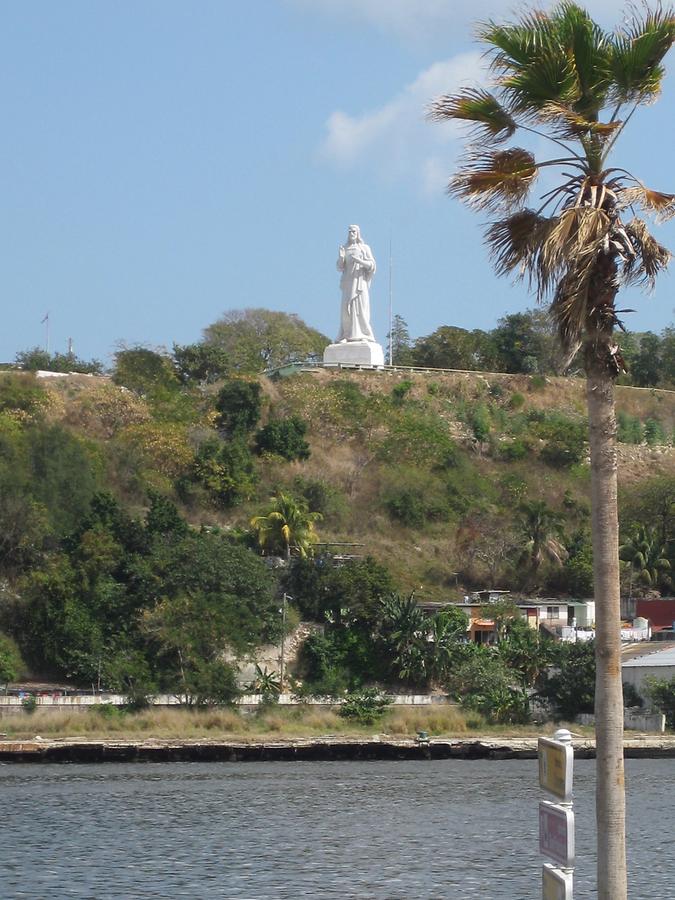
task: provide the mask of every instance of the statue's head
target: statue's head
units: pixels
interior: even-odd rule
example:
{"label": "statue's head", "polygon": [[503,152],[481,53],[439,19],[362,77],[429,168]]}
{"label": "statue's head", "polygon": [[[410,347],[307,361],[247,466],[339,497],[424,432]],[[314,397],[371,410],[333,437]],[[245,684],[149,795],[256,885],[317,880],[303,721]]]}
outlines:
{"label": "statue's head", "polygon": [[359,225],[348,225],[348,243],[358,243],[362,242]]}

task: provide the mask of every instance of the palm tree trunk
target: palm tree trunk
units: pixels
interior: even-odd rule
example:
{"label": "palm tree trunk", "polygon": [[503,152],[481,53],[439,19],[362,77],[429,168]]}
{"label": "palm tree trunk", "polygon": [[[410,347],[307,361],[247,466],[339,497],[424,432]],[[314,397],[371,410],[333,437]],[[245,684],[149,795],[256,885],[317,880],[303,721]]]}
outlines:
{"label": "palm tree trunk", "polygon": [[623,700],[621,670],[620,596],[619,585],[616,427],[614,399],[614,377],[607,367],[608,356],[601,354],[604,358],[587,362],[587,395],[590,435],[593,564],[596,611],[596,634],[595,638],[596,672],[595,712],[596,730],[596,796],[598,900],[626,900],[627,892],[625,849],[625,795],[623,745]]}

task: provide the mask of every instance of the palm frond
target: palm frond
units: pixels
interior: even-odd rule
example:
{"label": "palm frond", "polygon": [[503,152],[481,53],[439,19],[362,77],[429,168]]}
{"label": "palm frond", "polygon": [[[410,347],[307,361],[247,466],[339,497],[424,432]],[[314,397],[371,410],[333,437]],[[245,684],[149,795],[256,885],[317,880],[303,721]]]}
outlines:
{"label": "palm frond", "polygon": [[568,353],[568,363],[577,350],[592,307],[591,288],[595,264],[606,243],[611,227],[611,220],[603,210],[587,206],[575,206],[564,210],[555,222],[541,248],[538,259],[538,285],[540,302],[550,290],[555,290],[550,310],[551,315],[556,324],[562,345]]}
{"label": "palm frond", "polygon": [[572,2],[562,2],[556,9],[553,17],[561,45],[566,48],[572,59],[577,81],[578,98],[573,110],[583,118],[588,119],[595,117],[604,104],[612,81],[611,57],[613,47],[611,37],[591,19],[586,10]]}
{"label": "palm frond", "polygon": [[484,209],[512,208],[520,204],[528,192],[537,174],[537,169],[534,157],[530,152],[521,148],[513,148],[501,151],[470,154],[460,172],[451,179],[447,192],[456,196],[473,207]]}
{"label": "palm frond", "polygon": [[624,189],[620,192],[620,203],[623,207],[636,205],[653,214],[658,222],[663,222],[675,216],[675,195],[649,189],[642,185]]}
{"label": "palm frond", "polygon": [[655,99],[659,95],[665,70],[660,63],[675,41],[675,10],[671,7],[664,9],[660,6],[653,10],[648,10],[642,18],[635,12],[632,21],[616,39],[611,60],[614,84],[613,93],[618,102],[640,101],[645,102]]}
{"label": "palm frond", "polygon": [[670,251],[662,245],[650,234],[644,221],[635,217],[625,226],[625,230],[630,239],[636,254],[635,258],[627,262],[624,268],[624,280],[629,283],[641,283],[650,289],[654,288],[656,276],[667,267],[672,257]]}
{"label": "palm frond", "polygon": [[490,46],[492,68],[514,111],[530,117],[551,101],[564,104],[586,120],[593,121],[605,103],[612,83],[613,40],[593,21],[582,7],[572,2],[561,2],[550,15],[538,11],[527,14],[511,25],[500,25],[490,22],[479,31],[479,38]]}
{"label": "palm frond", "polygon": [[545,295],[563,275],[575,273],[576,280],[581,281],[586,277],[586,271],[592,264],[610,231],[610,219],[603,210],[590,206],[574,206],[566,209],[554,220],[541,247],[538,260],[538,270],[540,289],[540,295]]}
{"label": "palm frond", "polygon": [[590,120],[570,107],[557,102],[549,102],[544,105],[539,112],[539,116],[542,121],[551,126],[552,131],[562,138],[577,139],[587,135],[593,135],[603,139],[609,139],[622,124],[620,121],[604,122]]}
{"label": "palm frond", "polygon": [[445,95],[437,98],[428,106],[427,117],[433,121],[458,120],[472,123],[477,137],[487,137],[497,140],[509,139],[517,128],[516,122],[494,95],[482,89],[469,89],[454,95]]}
{"label": "palm frond", "polygon": [[530,209],[525,209],[491,224],[486,232],[486,238],[497,273],[501,275],[508,274],[518,269],[518,277],[522,277],[527,273],[533,274],[534,262],[551,221]]}

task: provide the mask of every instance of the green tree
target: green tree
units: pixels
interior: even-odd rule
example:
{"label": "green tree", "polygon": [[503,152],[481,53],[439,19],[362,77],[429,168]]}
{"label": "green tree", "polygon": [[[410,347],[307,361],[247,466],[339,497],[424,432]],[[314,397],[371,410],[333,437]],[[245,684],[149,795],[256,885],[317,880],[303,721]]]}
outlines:
{"label": "green tree", "polygon": [[524,688],[531,689],[537,685],[542,675],[546,671],[552,660],[553,650],[553,643],[552,639],[544,637],[536,630],[529,626],[523,618],[517,618],[508,623],[505,636],[498,645],[498,650],[500,657],[509,668],[514,671]]}
{"label": "green tree", "polygon": [[665,328],[661,334],[661,359],[660,382],[662,385],[672,388],[675,384],[675,329],[672,325]]}
{"label": "green tree", "polygon": [[204,344],[219,348],[228,356],[232,372],[256,374],[262,370],[281,366],[291,362],[319,359],[330,340],[304,323],[297,315],[257,308],[231,311],[226,313],[216,322],[206,328],[204,332]]}
{"label": "green tree", "polygon": [[284,587],[294,598],[303,616],[323,623],[328,618],[338,625],[360,623],[365,625],[369,630],[375,628],[382,616],[381,600],[395,591],[395,586],[389,571],[371,556],[342,563],[327,554],[313,558],[294,557],[284,581]]}
{"label": "green tree", "polygon": [[624,526],[639,525],[655,526],[658,530],[659,540],[662,545],[669,546],[675,538],[675,477],[668,475],[662,475],[643,480],[636,485],[623,491],[621,501],[621,521]]}
{"label": "green tree", "polygon": [[254,460],[245,442],[239,437],[224,442],[214,437],[203,441],[198,448],[188,477],[180,480],[177,486],[180,494],[188,501],[191,496],[191,488],[195,485],[205,491],[213,505],[229,508],[240,504],[253,496],[258,482],[258,475]]}
{"label": "green tree", "polygon": [[530,373],[539,372],[541,367],[539,361],[540,349],[538,335],[529,313],[514,313],[500,319],[498,326],[492,333],[497,355],[497,370],[512,373]]}
{"label": "green tree", "polygon": [[595,692],[596,662],[594,641],[556,644],[553,656],[553,665],[546,676],[539,693],[551,703],[557,716],[566,721],[572,721],[579,713],[593,713]]}
{"label": "green tree", "polygon": [[671,678],[670,680],[647,677],[645,680],[645,685],[647,696],[652,706],[661,712],[665,714],[667,726],[672,729],[675,729],[675,678]]}
{"label": "green tree", "polygon": [[38,346],[28,350],[17,353],[15,358],[16,364],[26,371],[34,372],[40,370],[56,372],[69,372],[101,375],[104,369],[103,364],[97,360],[86,361],[79,358],[73,353],[62,354],[58,353],[52,354]]}
{"label": "green tree", "polygon": [[[479,87],[438,99],[431,110],[434,119],[467,121],[477,131],[483,147],[473,150],[449,186],[452,193],[474,206],[493,212],[487,235],[499,273],[528,273],[542,295],[553,294],[551,313],[568,354],[583,346],[590,428],[591,479],[598,663],[596,696],[598,864],[598,893],[600,900],[623,900],[626,896],[625,835],[625,799],[623,769],[623,704],[620,657],[620,619],[614,382],[623,365],[613,331],[619,320],[615,301],[622,282],[652,282],[671,256],[649,233],[645,222],[638,218],[623,222],[622,211],[629,206],[665,216],[675,212],[674,196],[647,189],[642,181],[607,161],[634,109],[657,98],[665,72],[662,61],[675,40],[675,16],[672,9],[635,10],[616,33],[605,32],[580,6],[565,0],[550,13],[526,12],[516,22],[502,25],[490,20],[478,33],[492,57],[493,93]],[[534,129],[540,141],[555,142],[554,158],[538,161],[529,149],[501,146],[518,131],[527,138]],[[527,197],[542,167],[557,169],[557,179],[539,209],[526,208]]]}
{"label": "green tree", "polygon": [[255,446],[258,453],[265,453],[277,455],[289,461],[309,459],[310,453],[310,448],[305,438],[307,430],[307,424],[298,416],[291,417],[270,422],[258,431],[255,437]]}
{"label": "green tree", "polygon": [[229,358],[227,353],[220,347],[205,343],[196,343],[188,345],[182,345],[174,344],[172,354],[175,367],[178,377],[184,385],[200,384],[211,384],[216,381],[227,376],[229,369]]}
{"label": "green tree", "polygon": [[427,637],[429,629],[429,623],[412,594],[405,598],[395,594],[382,601],[382,631],[386,647],[393,655],[393,668],[396,675],[405,682],[418,686],[425,684],[428,678],[428,645]]}
{"label": "green tree", "polygon": [[198,706],[231,703],[239,693],[234,668],[220,658],[230,637],[228,612],[204,593],[191,596],[183,595],[164,599],[150,609],[144,611],[142,625],[145,635],[158,646],[167,659],[163,676],[164,686],[178,694],[188,706]]}
{"label": "green tree", "polygon": [[565,548],[560,539],[562,516],[547,506],[545,501],[540,500],[524,501],[519,508],[518,524],[525,542],[522,551],[522,557],[533,578],[536,578],[541,565],[546,561],[561,567],[567,555]]}
{"label": "green tree", "polygon": [[272,507],[267,514],[253,517],[250,523],[258,544],[262,550],[284,556],[288,561],[293,553],[302,557],[313,554],[313,545],[318,539],[313,523],[323,518],[320,513],[309,511],[303,501],[299,501],[287,494],[281,492],[271,499]]}
{"label": "green tree", "polygon": [[658,384],[661,376],[662,362],[660,358],[661,342],[658,336],[650,332],[648,332],[641,336],[638,350],[633,359],[630,371],[634,385],[645,387],[652,387]]}
{"label": "green tree", "polygon": [[31,474],[30,491],[37,502],[46,510],[53,529],[61,536],[75,529],[86,512],[99,483],[100,471],[94,448],[60,425],[56,424],[46,427],[33,427],[26,432],[27,450]]}
{"label": "green tree", "polygon": [[637,583],[648,587],[655,588],[659,585],[670,586],[671,581],[667,574],[671,569],[671,564],[667,557],[665,546],[661,543],[656,527],[642,526],[637,526],[619,549],[620,559],[628,563]]}
{"label": "green tree", "polygon": [[177,388],[179,383],[174,370],[171,359],[168,354],[140,347],[121,349],[114,354],[114,365],[112,377],[114,383],[121,385],[142,395],[149,395],[159,388]]}
{"label": "green tree", "polygon": [[469,644],[464,647],[447,676],[446,687],[450,696],[466,708],[480,713],[488,722],[503,723],[523,723],[529,719],[529,707],[526,694],[522,690],[514,673],[507,667],[499,656],[491,652],[489,648],[474,644]]}
{"label": "green tree", "polygon": [[416,339],[412,352],[412,364],[421,367],[458,369],[463,370],[486,370],[493,369],[495,360],[494,346],[490,334],[480,330],[469,331],[455,326],[440,326],[433,334]]}
{"label": "green tree", "polygon": [[249,434],[256,426],[260,418],[262,404],[261,397],[261,385],[255,381],[246,381],[239,379],[233,379],[226,382],[217,395],[215,406],[218,413],[218,425],[230,436]]}
{"label": "green tree", "polygon": [[386,359],[388,363],[391,358],[392,365],[405,366],[413,366],[413,361],[411,343],[407,322],[399,315],[394,315],[391,330],[387,335],[387,352]]}

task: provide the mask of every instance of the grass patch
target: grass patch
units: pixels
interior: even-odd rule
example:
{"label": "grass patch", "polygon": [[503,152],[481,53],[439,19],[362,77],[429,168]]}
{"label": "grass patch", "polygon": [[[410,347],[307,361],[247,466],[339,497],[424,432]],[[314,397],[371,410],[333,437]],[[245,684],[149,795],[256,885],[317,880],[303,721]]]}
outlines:
{"label": "grass patch", "polygon": [[[553,726],[490,726],[474,712],[465,712],[454,705],[440,705],[426,708],[390,707],[379,722],[369,725],[360,725],[340,717],[335,709],[302,706],[266,709],[249,714],[230,709],[195,710],[160,708],[110,715],[95,709],[82,713],[36,709],[34,714],[9,717],[1,722],[9,740],[29,740],[38,735],[45,739],[124,740],[241,740],[246,741],[287,740],[327,736],[364,737],[383,733],[398,738],[415,737],[418,731],[427,731],[432,737],[507,736],[517,737],[534,736],[550,731]],[[576,733],[587,730],[573,726]]]}

